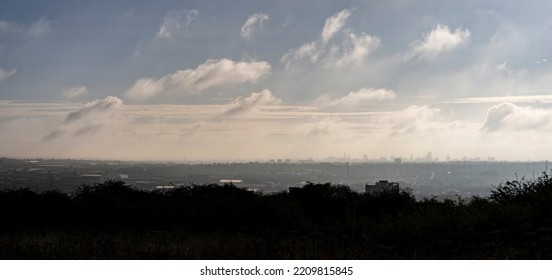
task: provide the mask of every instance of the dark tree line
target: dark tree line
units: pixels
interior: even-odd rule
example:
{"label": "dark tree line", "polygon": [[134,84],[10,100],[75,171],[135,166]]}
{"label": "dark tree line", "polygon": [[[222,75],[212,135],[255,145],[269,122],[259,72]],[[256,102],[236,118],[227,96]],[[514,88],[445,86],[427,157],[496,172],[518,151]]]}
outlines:
{"label": "dark tree line", "polygon": [[[493,189],[489,198],[474,197],[468,200],[440,200],[433,198],[416,201],[410,191],[384,192],[373,195],[352,191],[348,186],[314,183],[273,194],[261,194],[231,185],[189,185],[161,191],[138,190],[122,181],[108,181],[92,185],[82,185],[73,194],[51,191],[38,193],[25,189],[0,190],[0,258],[279,258],[387,258],[398,259],[433,258],[455,259],[460,258],[552,258],[552,179],[545,174],[536,180],[519,180],[506,182]],[[81,248],[79,253],[68,253],[67,248]],[[37,244],[37,250],[28,249]]]}

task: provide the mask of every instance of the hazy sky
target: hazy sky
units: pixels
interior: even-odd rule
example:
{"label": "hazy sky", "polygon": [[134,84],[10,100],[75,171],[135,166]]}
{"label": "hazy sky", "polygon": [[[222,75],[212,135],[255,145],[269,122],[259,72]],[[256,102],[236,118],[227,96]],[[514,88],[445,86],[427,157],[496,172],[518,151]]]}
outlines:
{"label": "hazy sky", "polygon": [[46,1],[4,0],[0,5],[0,156],[20,157],[94,158],[157,160],[233,160],[323,158],[346,154],[354,158],[378,159],[383,156],[420,157],[431,151],[435,158],[494,157],[500,160],[551,160],[552,115],[552,1],[408,1],[404,0],[366,1],[222,1]]}

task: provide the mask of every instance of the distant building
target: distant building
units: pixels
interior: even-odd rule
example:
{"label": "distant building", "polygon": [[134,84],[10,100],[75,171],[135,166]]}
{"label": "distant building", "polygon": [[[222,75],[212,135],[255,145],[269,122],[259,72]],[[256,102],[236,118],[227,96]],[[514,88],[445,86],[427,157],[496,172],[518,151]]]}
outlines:
{"label": "distant building", "polygon": [[398,192],[399,190],[399,183],[397,182],[390,182],[387,180],[381,180],[373,184],[365,184],[365,192],[369,194],[373,194],[387,191]]}
{"label": "distant building", "polygon": [[396,165],[400,165],[402,162],[401,158],[396,158],[395,157],[394,162]]}
{"label": "distant building", "polygon": [[167,185],[160,185],[156,186],[156,189],[159,190],[165,190],[174,189],[175,187],[175,185],[170,183]]}
{"label": "distant building", "polygon": [[170,182],[168,184],[164,185],[157,185],[156,188],[158,190],[167,190],[174,189],[176,187],[174,183]]}
{"label": "distant building", "polygon": [[429,151],[426,155],[425,161],[426,160],[428,162],[432,162],[432,153],[430,152]]}
{"label": "distant building", "polygon": [[222,179],[218,182],[222,184],[229,185],[239,184],[243,183],[243,180],[233,179]]}

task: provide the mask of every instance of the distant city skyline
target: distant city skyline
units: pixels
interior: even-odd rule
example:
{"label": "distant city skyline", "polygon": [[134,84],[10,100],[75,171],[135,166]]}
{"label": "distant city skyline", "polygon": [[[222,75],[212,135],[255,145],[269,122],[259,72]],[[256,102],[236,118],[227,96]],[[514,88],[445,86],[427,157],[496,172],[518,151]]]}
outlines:
{"label": "distant city skyline", "polygon": [[13,156],[0,155],[0,159],[26,160],[32,162],[39,162],[45,160],[85,160],[105,162],[137,162],[180,163],[187,163],[191,164],[198,163],[266,163],[283,164],[306,163],[393,163],[397,164],[406,163],[436,163],[459,162],[550,162],[547,159],[539,160],[528,158],[524,160],[507,160],[494,157],[476,157],[461,156],[455,159],[449,155],[443,158],[437,157],[418,156],[411,155],[409,156],[400,156],[392,155],[370,158],[365,154],[361,156],[353,155],[320,157],[288,158],[281,157],[263,158],[245,158],[223,159],[196,159],[184,157],[172,160],[162,159],[124,159],[112,157],[82,157],[78,158],[64,157]]}
{"label": "distant city skyline", "polygon": [[405,158],[438,158],[519,161],[543,161],[549,158],[549,140],[552,136],[552,67],[551,63],[552,23],[549,13],[552,3],[547,1],[389,1],[193,1],[171,0],[160,3],[138,0],[88,2],[23,0],[3,2],[0,12],[0,157],[22,157],[181,161],[215,161],[289,159],[324,159],[346,154],[359,159]]}

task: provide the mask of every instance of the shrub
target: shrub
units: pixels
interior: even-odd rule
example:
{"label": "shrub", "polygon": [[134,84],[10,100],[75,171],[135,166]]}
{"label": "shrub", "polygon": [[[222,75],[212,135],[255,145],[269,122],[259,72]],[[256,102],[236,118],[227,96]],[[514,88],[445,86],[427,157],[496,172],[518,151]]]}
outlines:
{"label": "shrub", "polygon": [[497,203],[520,202],[524,203],[535,202],[542,199],[542,197],[548,198],[552,193],[552,178],[546,173],[544,173],[536,179],[532,180],[525,179],[524,177],[520,180],[509,181],[502,183],[491,191],[490,200]]}

